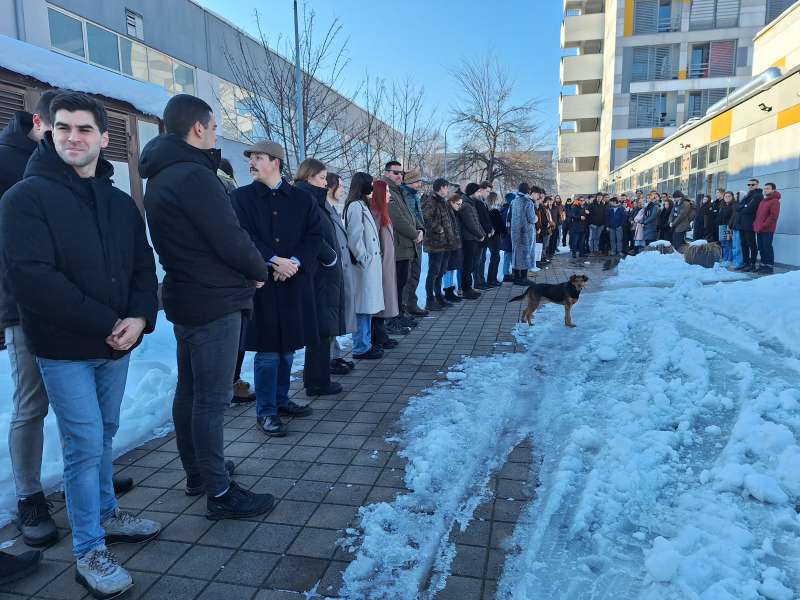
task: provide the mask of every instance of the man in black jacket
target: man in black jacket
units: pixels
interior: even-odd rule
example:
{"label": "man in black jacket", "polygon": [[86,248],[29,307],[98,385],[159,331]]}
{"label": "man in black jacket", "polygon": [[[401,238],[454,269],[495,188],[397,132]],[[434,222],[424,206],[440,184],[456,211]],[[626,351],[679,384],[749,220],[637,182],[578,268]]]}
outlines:
{"label": "man in black jacket", "polygon": [[588,207],[589,213],[589,249],[592,255],[598,255],[600,248],[600,239],[607,222],[606,207],[602,202],[602,194],[598,193]]}
{"label": "man in black jacket", "polygon": [[105,107],[86,95],[72,92],[57,95],[51,102],[52,134],[47,132],[27,164],[24,179],[5,194],[0,215],[0,237],[11,290],[18,304],[23,331],[30,349],[35,356],[58,423],[63,448],[65,496],[72,531],[78,581],[99,597],[122,593],[133,584],[130,576],[105,546],[106,541],[146,541],[159,533],[160,524],[119,511],[112,486],[112,439],[117,430],[131,351],[155,325],[157,305],[155,266],[142,217],[131,197],[112,185],[113,166],[99,155],[108,142]]}
{"label": "man in black jacket", "polygon": [[466,186],[463,198],[463,205],[457,214],[461,224],[463,263],[461,278],[462,298],[473,300],[480,297],[480,292],[475,292],[475,287],[477,259],[479,255],[479,243],[485,239],[486,233],[480,223],[477,207],[477,201],[473,196],[479,189],[478,183],[471,182]]}
{"label": "man in black jacket", "polygon": [[489,211],[486,199],[492,191],[492,187],[491,183],[487,181],[483,181],[473,195],[478,216],[482,229],[486,232],[486,236],[482,242],[480,242],[478,252],[475,258],[475,267],[476,289],[488,289],[492,287],[486,283],[486,263],[489,238],[493,236],[494,230]]}
{"label": "man in black jacket", "polygon": [[144,203],[152,239],[165,273],[162,296],[166,316],[173,323],[177,344],[178,378],[173,405],[177,447],[187,476],[185,493],[192,495],[207,494],[207,518],[217,519],[253,516],[271,510],[275,499],[270,494],[254,494],[229,479],[232,463],[225,464],[223,437],[224,412],[230,402],[230,388],[241,338],[243,313],[252,312],[254,291],[270,276],[267,265],[245,231],[241,228],[226,190],[216,174],[221,155],[216,148],[216,124],[210,107],[202,99],[179,93],[168,102],[164,114],[165,134],[150,141],[142,152],[139,168],[141,176],[148,179]]}
{"label": "man in black jacket", "polygon": [[734,229],[739,230],[744,264],[735,270],[744,271],[756,271],[757,243],[753,225],[757,212],[759,204],[763,198],[763,191],[759,186],[759,179],[752,178],[747,183],[748,193],[738,201]]}

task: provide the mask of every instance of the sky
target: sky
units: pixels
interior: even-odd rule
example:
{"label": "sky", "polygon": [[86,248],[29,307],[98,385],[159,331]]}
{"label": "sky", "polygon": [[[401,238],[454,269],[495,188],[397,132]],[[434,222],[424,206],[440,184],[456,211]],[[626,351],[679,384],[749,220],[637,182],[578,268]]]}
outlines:
{"label": "sky", "polygon": [[[563,5],[561,0],[404,0],[400,3],[382,0],[305,0],[305,10],[315,10],[320,35],[337,17],[343,26],[342,39],[347,39],[349,62],[344,72],[340,91],[350,96],[367,74],[400,83],[409,78],[425,90],[426,110],[434,112],[435,123],[447,123],[455,86],[449,71],[464,59],[472,60],[493,53],[507,69],[514,83],[514,98],[517,102],[537,99],[537,118],[547,135],[548,145],[554,145],[558,121],[560,30]],[[293,40],[293,21],[292,0],[197,0],[203,5],[252,34],[257,34],[254,12],[257,8],[269,40],[281,33]]]}

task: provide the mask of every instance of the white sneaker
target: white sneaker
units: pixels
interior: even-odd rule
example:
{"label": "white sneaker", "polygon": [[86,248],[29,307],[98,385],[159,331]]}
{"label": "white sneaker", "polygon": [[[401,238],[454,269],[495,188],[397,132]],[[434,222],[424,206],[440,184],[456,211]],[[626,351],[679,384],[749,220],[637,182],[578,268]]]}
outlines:
{"label": "white sneaker", "polygon": [[111,544],[123,542],[130,543],[141,543],[156,537],[161,530],[161,524],[155,521],[141,518],[117,508],[112,516],[108,518],[101,524],[105,532],[105,536],[106,544]]}
{"label": "white sneaker", "polygon": [[82,585],[96,598],[103,600],[114,598],[124,593],[134,585],[129,573],[121,567],[117,557],[102,545],[93,549],[77,560],[76,581]]}

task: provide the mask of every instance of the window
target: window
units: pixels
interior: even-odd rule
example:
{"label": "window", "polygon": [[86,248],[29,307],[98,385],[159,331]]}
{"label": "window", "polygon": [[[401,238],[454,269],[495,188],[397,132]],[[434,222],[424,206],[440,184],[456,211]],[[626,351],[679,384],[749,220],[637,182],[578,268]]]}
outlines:
{"label": "window", "polygon": [[692,0],[690,19],[690,30],[704,30],[718,28],[728,28],[737,27],[739,22],[740,0]]}
{"label": "window", "polygon": [[53,48],[81,57],[85,57],[82,22],[56,10],[48,7],[48,19],[49,23],[51,44]]}
{"label": "window", "polygon": [[648,34],[678,31],[680,28],[680,4],[673,6],[672,0],[635,0],[634,11],[634,34]]}
{"label": "window", "polygon": [[725,140],[720,142],[719,151],[719,160],[721,161],[727,159],[729,154],[729,140]]}
{"label": "window", "polygon": [[633,61],[631,77],[632,81],[649,81],[678,79],[677,66],[678,46],[672,45],[664,45],[662,46],[646,46],[633,48]]}
{"label": "window", "polygon": [[644,153],[652,147],[656,142],[650,139],[633,139],[629,140],[628,151],[628,161]]}
{"label": "window", "polygon": [[708,164],[711,165],[716,163],[718,154],[718,144],[713,144],[708,147]]}
{"label": "window", "polygon": [[778,17],[783,12],[796,1],[794,0],[767,0],[766,20],[766,24],[770,23]]}
{"label": "window", "polygon": [[735,72],[736,40],[724,40],[706,43],[692,44],[690,50],[688,78],[700,78],[734,76]]}
{"label": "window", "polygon": [[670,111],[668,107],[668,97],[666,93],[646,93],[642,94],[631,94],[630,99],[629,124],[629,128],[648,128],[657,127],[674,126],[676,121],[674,112]]}
{"label": "window", "polygon": [[711,89],[694,92],[689,93],[687,105],[687,118],[701,117],[705,115],[709,107],[715,104],[724,98],[728,93],[728,88],[721,88],[719,89]]}
{"label": "window", "polygon": [[25,89],[17,86],[4,83],[0,83],[0,129],[4,129],[13,118],[15,112],[25,110]]}
{"label": "window", "polygon": [[140,80],[148,81],[147,48],[142,45],[122,37],[120,41],[121,71],[125,74]]}
{"label": "window", "polygon": [[117,35],[109,31],[87,23],[86,27],[89,61],[116,71],[120,71],[120,61]]}
{"label": "window", "polygon": [[129,9],[126,9],[126,26],[128,35],[140,39],[144,40],[143,31],[143,17],[139,14]]}
{"label": "window", "polygon": [[147,54],[149,77],[149,81],[162,86],[170,92],[174,92],[173,77],[173,68],[172,59],[161,53],[148,48]]}
{"label": "window", "polygon": [[707,165],[707,147],[702,147],[697,152],[697,169],[704,169]]}
{"label": "window", "polygon": [[174,71],[175,93],[195,94],[194,75],[194,70],[182,64],[175,62],[174,65]]}

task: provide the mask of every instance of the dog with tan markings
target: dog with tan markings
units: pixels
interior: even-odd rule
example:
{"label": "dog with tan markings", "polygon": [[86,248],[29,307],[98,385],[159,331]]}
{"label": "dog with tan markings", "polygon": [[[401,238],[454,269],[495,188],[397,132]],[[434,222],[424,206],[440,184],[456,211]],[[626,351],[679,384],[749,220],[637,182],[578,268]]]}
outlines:
{"label": "dog with tan markings", "polygon": [[527,298],[527,305],[523,311],[522,320],[532,326],[533,315],[540,305],[548,302],[563,305],[565,310],[565,326],[572,328],[577,326],[572,322],[571,311],[572,306],[577,303],[581,292],[590,278],[582,274],[573,274],[568,281],[558,284],[531,284],[524,293],[510,299],[508,303]]}

